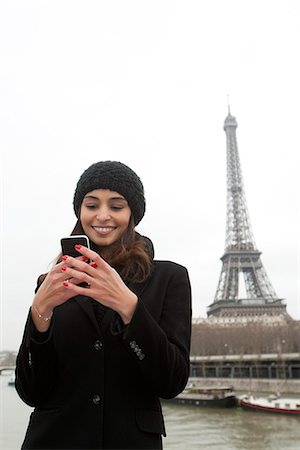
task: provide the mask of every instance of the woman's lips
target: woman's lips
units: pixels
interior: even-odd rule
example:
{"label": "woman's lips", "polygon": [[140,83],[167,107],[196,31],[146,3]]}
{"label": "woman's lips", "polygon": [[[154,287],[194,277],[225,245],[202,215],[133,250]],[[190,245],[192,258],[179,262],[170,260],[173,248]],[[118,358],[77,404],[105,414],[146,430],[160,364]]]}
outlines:
{"label": "woman's lips", "polygon": [[105,227],[93,226],[92,228],[99,234],[105,234],[105,235],[110,233],[111,232],[115,230],[115,227]]}

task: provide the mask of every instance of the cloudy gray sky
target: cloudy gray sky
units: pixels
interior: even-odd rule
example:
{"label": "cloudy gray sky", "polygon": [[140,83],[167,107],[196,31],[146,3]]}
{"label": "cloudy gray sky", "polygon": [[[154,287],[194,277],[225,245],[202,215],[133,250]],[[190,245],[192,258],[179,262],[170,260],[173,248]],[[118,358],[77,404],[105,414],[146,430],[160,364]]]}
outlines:
{"label": "cloudy gray sky", "polygon": [[153,239],[157,259],[171,259],[188,267],[192,284],[194,316],[206,317],[206,308],[213,301],[220,271],[225,239],[226,193],[226,144],[223,122],[227,114],[227,94],[230,98],[231,111],[238,121],[237,135],[247,200],[255,240],[262,253],[262,261],[278,296],[286,299],[288,312],[296,319],[300,319],[299,278],[299,81],[300,3],[296,0],[175,0],[97,1],[83,0],[3,0],[1,4],[1,123],[2,127],[1,242],[1,349],[16,349],[19,344],[38,275],[48,270],[59,249],[59,238],[69,234],[74,224],[72,197],[77,180],[84,169],[97,160],[116,159],[128,164],[139,174],[144,183],[147,201],[147,213],[137,230]]}

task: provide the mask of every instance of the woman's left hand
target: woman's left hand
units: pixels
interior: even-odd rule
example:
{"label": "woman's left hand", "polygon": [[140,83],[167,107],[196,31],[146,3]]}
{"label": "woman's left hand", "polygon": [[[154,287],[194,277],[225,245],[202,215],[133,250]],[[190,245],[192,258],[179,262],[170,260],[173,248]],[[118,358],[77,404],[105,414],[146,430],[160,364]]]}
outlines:
{"label": "woman's left hand", "polygon": [[62,269],[68,278],[74,277],[81,282],[86,282],[90,286],[82,287],[66,281],[63,283],[66,289],[72,290],[75,295],[84,295],[92,298],[104,305],[116,311],[121,317],[125,324],[129,323],[134,313],[137,302],[137,297],[125,284],[117,272],[95,252],[83,246],[76,246],[76,250],[86,257],[93,261],[89,264],[69,256],[64,256],[64,265]]}

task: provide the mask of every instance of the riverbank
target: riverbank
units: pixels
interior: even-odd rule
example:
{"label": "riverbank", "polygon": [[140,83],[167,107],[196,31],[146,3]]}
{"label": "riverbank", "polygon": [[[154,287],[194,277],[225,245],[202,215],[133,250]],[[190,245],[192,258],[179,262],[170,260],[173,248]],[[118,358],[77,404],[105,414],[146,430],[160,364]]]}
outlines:
{"label": "riverbank", "polygon": [[234,378],[210,378],[190,377],[189,382],[193,383],[197,386],[218,387],[232,385],[236,393],[243,392],[262,393],[260,392],[270,393],[279,392],[282,394],[300,395],[300,380],[292,380],[270,379],[256,379]]}

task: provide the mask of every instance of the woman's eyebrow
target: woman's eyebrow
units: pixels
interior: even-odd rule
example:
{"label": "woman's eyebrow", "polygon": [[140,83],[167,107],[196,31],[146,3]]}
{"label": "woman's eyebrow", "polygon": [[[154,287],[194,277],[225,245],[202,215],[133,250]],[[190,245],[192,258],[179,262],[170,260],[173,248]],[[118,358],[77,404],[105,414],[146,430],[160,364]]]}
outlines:
{"label": "woman's eyebrow", "polygon": [[113,197],[109,199],[112,200],[121,200],[125,201],[127,200],[123,197]]}
{"label": "woman's eyebrow", "polygon": [[90,199],[99,200],[98,197],[90,195],[87,195],[83,198],[86,199]]}
{"label": "woman's eyebrow", "polygon": [[[120,196],[116,197],[112,197],[108,199],[111,200],[119,200],[127,202],[126,201],[126,199],[124,197]],[[97,200],[99,201],[100,199],[98,197],[91,195],[87,195],[83,198],[86,199],[90,199]]]}

